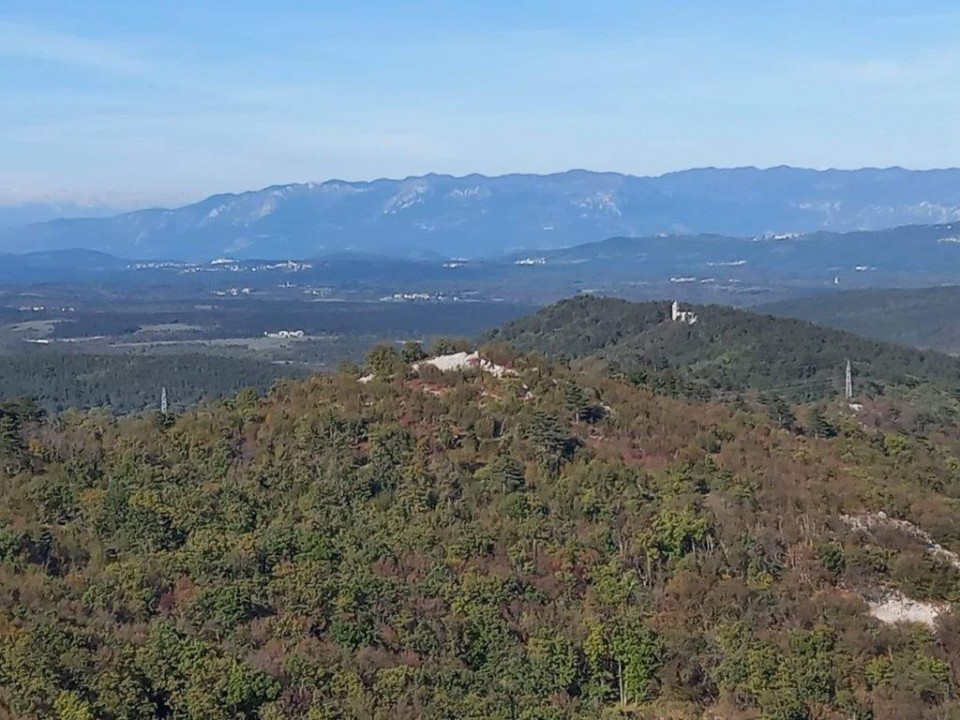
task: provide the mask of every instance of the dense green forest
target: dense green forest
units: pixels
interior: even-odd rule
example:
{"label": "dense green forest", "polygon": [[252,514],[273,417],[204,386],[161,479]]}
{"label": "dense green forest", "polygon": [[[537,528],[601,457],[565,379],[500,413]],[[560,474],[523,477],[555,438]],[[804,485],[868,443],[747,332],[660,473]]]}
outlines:
{"label": "dense green forest", "polygon": [[[762,405],[688,404],[602,373],[586,374],[494,346],[484,353],[515,372],[498,378],[473,371],[413,373],[405,361],[422,355],[411,345],[404,356],[385,346],[370,353],[373,381],[361,382],[357,371],[281,383],[263,397],[251,391],[179,416],[150,413],[123,418],[100,412],[45,417],[30,403],[6,404],[0,416],[0,717],[73,720],[291,718],[560,720],[593,718],[934,720],[960,714],[960,623],[947,608],[960,596],[960,571],[908,534],[856,532],[842,516],[880,510],[915,523],[947,548],[960,549],[960,467],[950,426],[913,435],[879,417],[857,419],[839,405],[793,408],[798,418],[777,419]],[[870,616],[868,598],[883,591],[944,605],[936,625],[882,623]]]}
{"label": "dense green forest", "polygon": [[764,311],[778,316],[798,318],[875,339],[923,348],[930,348],[951,353],[960,352],[960,286],[911,289],[875,289],[828,293],[763,306]]}
{"label": "dense green forest", "polygon": [[845,363],[851,360],[858,393],[875,394],[893,388],[909,389],[930,384],[952,398],[960,387],[960,363],[948,356],[875,341],[793,319],[786,319],[720,306],[686,306],[700,317],[695,325],[670,322],[669,302],[632,303],[618,299],[578,296],[546,308],[533,315],[511,322],[489,336],[524,350],[535,350],[556,359],[599,358],[667,391],[702,398],[728,396],[750,389],[799,401],[819,399],[842,393]]}
{"label": "dense green forest", "polygon": [[68,408],[81,409],[105,406],[118,413],[136,412],[149,408],[159,409],[161,389],[166,386],[171,407],[188,407],[208,399],[223,398],[249,386],[265,390],[280,377],[303,377],[306,372],[296,367],[251,360],[199,354],[151,355],[132,354],[95,355],[38,351],[19,355],[0,355],[0,399],[30,397],[48,412],[58,412]]}

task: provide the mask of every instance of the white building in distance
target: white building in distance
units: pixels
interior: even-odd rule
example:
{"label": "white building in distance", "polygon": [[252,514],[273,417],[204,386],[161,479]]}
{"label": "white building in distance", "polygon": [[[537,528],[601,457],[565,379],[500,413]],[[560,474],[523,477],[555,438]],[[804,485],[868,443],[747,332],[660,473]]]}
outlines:
{"label": "white building in distance", "polygon": [[671,320],[674,322],[681,322],[690,325],[696,324],[698,317],[693,311],[681,311],[678,301],[673,301],[671,308]]}

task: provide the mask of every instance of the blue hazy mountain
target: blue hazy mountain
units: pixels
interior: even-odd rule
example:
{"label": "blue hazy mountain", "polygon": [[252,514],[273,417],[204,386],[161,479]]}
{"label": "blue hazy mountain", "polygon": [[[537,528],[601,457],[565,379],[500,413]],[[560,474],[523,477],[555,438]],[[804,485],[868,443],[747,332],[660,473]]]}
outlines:
{"label": "blue hazy mountain", "polygon": [[960,169],[915,171],[900,168],[820,171],[781,167],[774,168],[696,169],[651,178],[576,170],[560,174],[453,177],[438,175],[368,182],[334,181],[276,186],[240,194],[218,195],[178,209],[149,209],[106,218],[59,219],[0,232],[0,251],[51,250],[82,247],[129,258],[207,259],[226,254],[237,257],[305,257],[344,250],[404,256],[494,256],[516,250],[547,250],[619,236],[714,233],[735,236],[877,229],[909,224],[949,223],[960,220]]}
{"label": "blue hazy mountain", "polygon": [[[390,291],[425,289],[518,296],[532,302],[587,291],[633,297],[674,297],[688,301],[748,304],[764,301],[772,291],[783,297],[829,290],[954,285],[960,275],[960,226],[960,222],[937,225],[913,225],[880,230],[743,236],[696,234],[621,236],[553,250],[521,251],[468,261],[422,252],[404,255],[344,250],[317,253],[298,271],[297,282],[322,284],[356,282],[381,287]],[[123,275],[140,280],[179,284],[204,281],[228,271],[250,272],[246,285],[258,278],[273,288],[278,276],[257,271],[269,267],[284,273],[282,260],[303,258],[279,255],[201,262],[186,273],[183,263],[140,257],[136,262],[95,250],[71,249],[0,255],[0,281],[35,282]]]}
{"label": "blue hazy mountain", "polygon": [[122,211],[118,208],[102,205],[85,205],[67,201],[0,201],[0,228],[8,228],[21,226],[32,223],[40,223],[62,218],[87,218],[113,216]]}
{"label": "blue hazy mountain", "polygon": [[575,267],[581,274],[603,277],[626,271],[639,279],[686,275],[692,280],[703,280],[711,277],[733,277],[754,282],[774,278],[779,282],[817,278],[827,281],[837,278],[845,283],[897,285],[899,280],[907,284],[956,282],[960,269],[960,222],[937,225],[914,225],[867,231],[798,233],[739,237],[711,234],[620,237],[542,252],[537,259],[545,268]]}
{"label": "blue hazy mountain", "polygon": [[68,249],[53,251],[42,251],[20,254],[0,254],[0,282],[52,282],[68,280],[89,279],[92,274],[124,271],[129,262],[101,252],[82,249]]}

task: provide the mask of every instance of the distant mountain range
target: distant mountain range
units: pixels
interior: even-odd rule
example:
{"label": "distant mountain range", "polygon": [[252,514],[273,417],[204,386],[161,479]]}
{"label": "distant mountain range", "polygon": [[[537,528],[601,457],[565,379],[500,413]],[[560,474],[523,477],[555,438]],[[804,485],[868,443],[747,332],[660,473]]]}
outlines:
{"label": "distant mountain range", "polygon": [[99,218],[113,216],[121,212],[120,208],[103,205],[87,205],[66,201],[31,201],[25,202],[0,199],[0,228],[8,228],[17,227],[33,223],[41,223],[62,218]]}
{"label": "distant mountain range", "polygon": [[820,171],[781,167],[774,168],[696,169],[651,178],[577,170],[559,174],[454,177],[437,175],[368,182],[334,181],[276,186],[235,195],[217,195],[180,209],[147,209],[106,218],[61,219],[0,231],[0,251],[54,250],[81,247],[129,258],[210,259],[224,254],[242,258],[269,257],[305,257],[346,250],[410,257],[496,256],[514,250],[547,250],[619,236],[713,233],[741,236],[878,229],[907,224],[933,224],[960,221],[960,169],[913,171],[900,168]]}

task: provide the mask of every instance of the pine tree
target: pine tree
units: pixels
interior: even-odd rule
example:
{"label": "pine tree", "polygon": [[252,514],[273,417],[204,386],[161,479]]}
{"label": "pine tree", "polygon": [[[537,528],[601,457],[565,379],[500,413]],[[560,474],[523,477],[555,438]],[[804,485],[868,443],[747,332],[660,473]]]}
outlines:
{"label": "pine tree", "polygon": [[829,422],[820,407],[814,407],[809,411],[807,424],[809,431],[817,438],[830,438],[837,436],[837,428]]}
{"label": "pine tree", "polygon": [[582,388],[575,383],[567,383],[564,388],[564,396],[565,408],[571,415],[573,423],[578,423],[583,417],[587,409],[587,400],[586,395]]}
{"label": "pine tree", "polygon": [[774,396],[766,399],[766,402],[771,420],[781,429],[793,429],[796,422],[796,418],[789,403],[781,396]]}
{"label": "pine tree", "polygon": [[420,361],[426,358],[427,356],[420,343],[413,341],[407,341],[403,346],[401,350],[401,356],[404,362],[408,364],[412,364]]}

